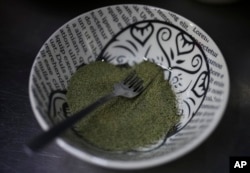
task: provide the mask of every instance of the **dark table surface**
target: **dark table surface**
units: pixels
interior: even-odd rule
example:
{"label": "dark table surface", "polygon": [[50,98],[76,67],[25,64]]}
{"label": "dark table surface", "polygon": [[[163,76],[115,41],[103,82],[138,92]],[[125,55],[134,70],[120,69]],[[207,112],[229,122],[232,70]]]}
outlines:
{"label": "dark table surface", "polygon": [[81,161],[65,152],[54,143],[39,153],[32,157],[27,156],[24,152],[22,147],[30,138],[39,133],[41,129],[32,113],[28,95],[28,83],[30,70],[35,57],[41,46],[51,34],[66,22],[80,14],[96,8],[113,4],[128,3],[140,3],[156,6],[170,10],[186,17],[204,29],[214,40],[221,50],[226,60],[229,69],[231,86],[230,97],[227,109],[221,122],[212,135],[196,149],[183,157],[170,163],[153,168],[142,170],[133,171],[131,172],[184,173],[229,173],[229,156],[250,156],[250,132],[249,128],[250,124],[250,72],[250,8],[246,1],[241,1],[237,3],[229,5],[215,5],[200,3],[194,0],[155,0],[135,1],[118,0],[114,1],[98,0],[91,0],[90,3],[85,3],[74,0],[66,1],[58,1],[52,0],[48,1],[14,0],[0,0],[0,118],[0,173],[47,173],[56,172],[65,173],[70,172],[74,173],[83,172],[101,173],[122,172],[127,172],[98,167]]}

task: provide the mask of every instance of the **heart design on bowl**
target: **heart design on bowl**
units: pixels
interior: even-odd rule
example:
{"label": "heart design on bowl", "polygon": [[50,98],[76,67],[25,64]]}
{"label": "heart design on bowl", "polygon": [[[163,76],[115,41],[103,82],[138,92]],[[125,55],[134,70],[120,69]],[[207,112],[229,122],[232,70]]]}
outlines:
{"label": "heart design on bowl", "polygon": [[180,33],[176,38],[176,43],[178,55],[185,54],[193,51],[194,47],[194,41],[192,40],[184,34],[182,33]]}
{"label": "heart design on bowl", "polygon": [[144,45],[148,40],[154,31],[154,30],[153,26],[149,23],[142,23],[137,25],[131,29],[131,34],[133,38],[134,36],[134,39],[138,41],[141,45]]}

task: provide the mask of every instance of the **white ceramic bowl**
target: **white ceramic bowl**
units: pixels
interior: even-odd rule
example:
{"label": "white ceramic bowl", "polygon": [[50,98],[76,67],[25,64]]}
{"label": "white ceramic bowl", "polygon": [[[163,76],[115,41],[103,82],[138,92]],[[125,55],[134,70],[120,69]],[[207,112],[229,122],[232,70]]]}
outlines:
{"label": "white ceramic bowl", "polygon": [[145,58],[163,67],[165,79],[170,81],[178,99],[178,104],[181,114],[181,119],[172,134],[168,135],[157,144],[149,148],[144,148],[132,153],[111,153],[99,150],[87,144],[70,130],[56,141],[64,150],[85,161],[98,165],[111,168],[128,169],[146,168],[169,162],[182,156],[195,148],[209,136],[220,121],[226,107],[229,95],[229,75],[225,61],[220,51],[214,42],[200,27],[183,17],[170,11],[151,6],[130,4],[103,7],[80,15],[68,22],[60,28],[44,43],[37,56],[33,65],[30,76],[29,91],[31,104],[35,115],[41,127],[45,130],[67,116],[67,106],[65,94],[70,79],[80,65],[87,64],[100,58],[104,58],[109,62],[115,64],[127,64],[131,65],[142,62]]}

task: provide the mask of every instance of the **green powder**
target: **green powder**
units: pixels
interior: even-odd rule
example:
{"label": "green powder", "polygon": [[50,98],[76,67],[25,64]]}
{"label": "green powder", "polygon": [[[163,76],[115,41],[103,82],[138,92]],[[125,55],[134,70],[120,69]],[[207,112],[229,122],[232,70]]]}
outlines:
{"label": "green powder", "polygon": [[114,83],[118,82],[125,78],[132,70],[136,70],[137,74],[144,80],[144,86],[148,85],[145,91],[140,95],[132,99],[121,97],[117,97],[100,107],[76,124],[74,128],[86,141],[99,148],[111,151],[127,151],[141,147],[146,147],[156,143],[156,142],[165,137],[167,133],[180,119],[180,117],[177,113],[176,98],[168,81],[164,80],[163,70],[155,64],[148,62],[144,62],[129,68],[121,68],[105,62],[95,62],[88,65],[81,67],[71,78],[67,94],[68,103],[72,113],[79,111],[102,96],[112,91]]}

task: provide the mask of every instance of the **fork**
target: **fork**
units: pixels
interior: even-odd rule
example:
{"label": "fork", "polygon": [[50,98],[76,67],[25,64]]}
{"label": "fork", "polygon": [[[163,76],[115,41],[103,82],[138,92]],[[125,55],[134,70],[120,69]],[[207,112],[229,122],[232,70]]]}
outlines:
{"label": "fork", "polygon": [[60,134],[61,134],[67,129],[71,127],[77,122],[89,113],[91,112],[108,101],[115,97],[120,96],[128,98],[133,98],[137,96],[141,93],[143,92],[144,88],[143,84],[143,80],[139,78],[135,71],[133,71],[123,80],[122,81],[115,84],[112,92],[100,98],[96,101],[88,106],[84,109],[69,117],[55,125],[53,127],[37,136],[32,140],[25,146],[25,151],[29,154],[31,154],[37,151],[38,151],[44,147]]}

